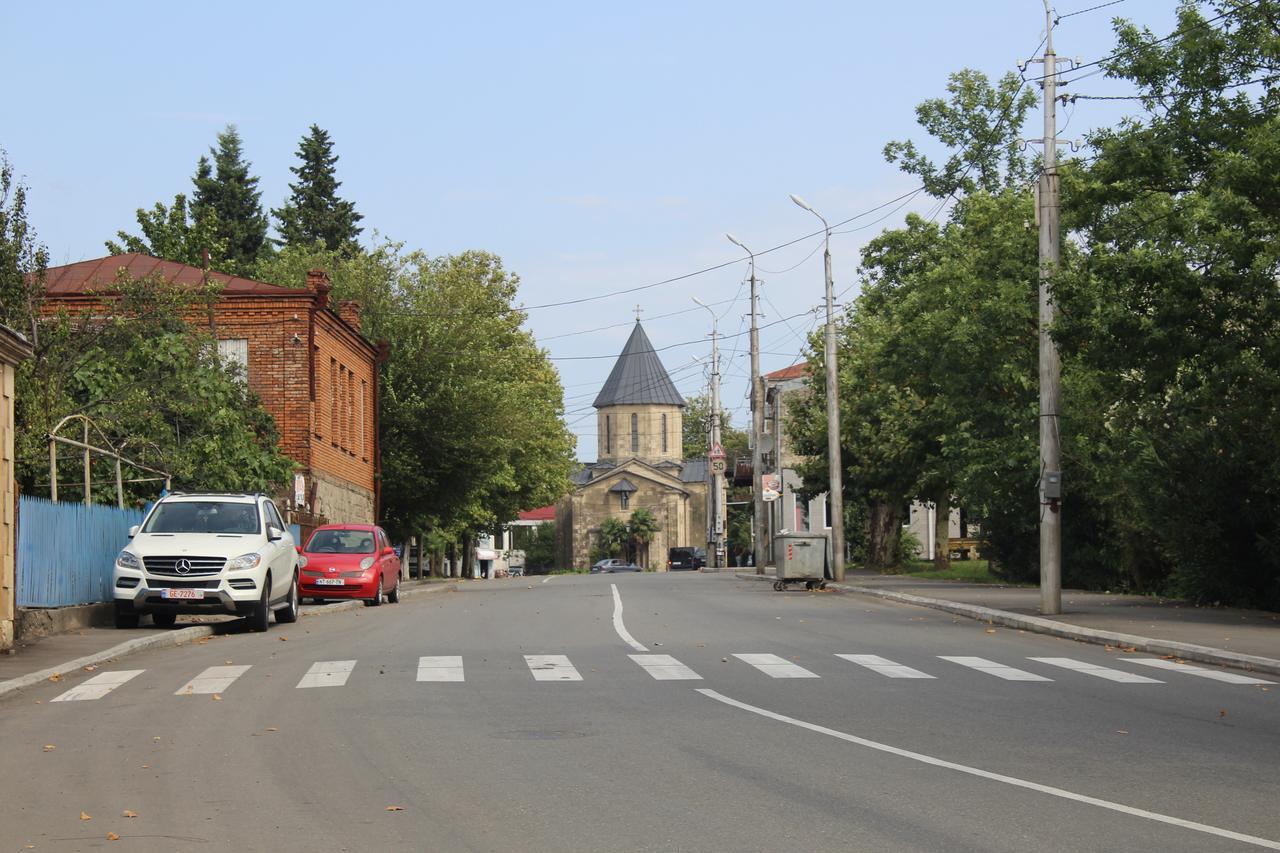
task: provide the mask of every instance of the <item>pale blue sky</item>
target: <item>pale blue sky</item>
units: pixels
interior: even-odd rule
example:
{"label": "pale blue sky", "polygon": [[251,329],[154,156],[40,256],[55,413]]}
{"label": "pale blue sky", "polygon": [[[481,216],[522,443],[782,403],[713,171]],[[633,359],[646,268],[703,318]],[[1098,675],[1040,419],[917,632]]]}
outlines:
{"label": "pale blue sky", "polygon": [[[441,3],[93,3],[6,3],[0,12],[10,106],[0,120],[0,144],[30,187],[32,223],[57,264],[105,255],[103,242],[122,228],[135,231],[134,210],[188,191],[195,163],[227,122],[237,123],[268,209],[284,199],[298,141],[314,121],[335,140],[343,196],[355,202],[366,227],[437,255],[476,247],[495,252],[522,278],[521,299],[531,306],[635,287],[728,261],[742,254],[722,236],[728,230],[757,251],[813,232],[819,223],[787,199],[797,192],[835,223],[894,198],[915,187],[879,153],[887,140],[924,137],[913,121],[916,103],[943,94],[947,73],[969,66],[998,77],[1036,48],[1044,29],[1040,0],[864,2]],[[689,297],[719,304],[721,334],[746,332],[745,262],[678,283],[569,307],[531,310],[528,325],[558,361],[581,459],[595,458],[593,397],[625,340],[638,302],[646,318],[693,309],[644,324],[657,348],[700,339],[710,319]],[[815,308],[822,298],[821,256],[816,238],[760,258],[763,324]],[[1092,61],[1111,52],[1110,16],[1123,15],[1164,34],[1173,27],[1173,0],[1131,0],[1064,19],[1054,33],[1058,54]],[[805,316],[767,327],[761,333],[764,371],[794,363],[816,318]],[[746,422],[746,334],[723,342],[724,401],[739,426]],[[680,391],[690,395],[705,387],[709,346],[698,344],[660,352]],[[923,200],[868,228],[833,238],[836,291],[854,286],[858,247]],[[1080,102],[1062,136],[1073,137],[1122,115],[1124,102]],[[1095,75],[1072,90],[1091,94],[1125,93],[1123,85]],[[1105,0],[1061,0],[1056,10],[1064,16]],[[1039,135],[1039,110],[1026,135]]]}

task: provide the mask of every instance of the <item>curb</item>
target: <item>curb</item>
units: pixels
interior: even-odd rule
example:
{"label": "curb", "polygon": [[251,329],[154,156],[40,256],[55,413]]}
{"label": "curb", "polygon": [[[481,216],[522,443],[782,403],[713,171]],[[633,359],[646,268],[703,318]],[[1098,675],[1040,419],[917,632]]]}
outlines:
{"label": "curb", "polygon": [[[1192,644],[1078,626],[1041,617],[1029,616],[991,608],[843,583],[828,582],[827,587],[901,603],[931,608],[980,621],[1092,644],[1116,646],[1152,654],[1217,665],[1229,666],[1253,672],[1280,675],[1280,660]],[[738,574],[739,579],[772,581],[770,576]]]}
{"label": "curb", "polygon": [[[181,646],[218,633],[222,623],[210,625],[198,625],[129,640],[106,649],[56,666],[0,682],[0,697],[41,683],[53,676],[72,672],[144,651]],[[314,616],[362,609],[366,606],[360,599],[319,606],[311,606],[300,611],[300,616]],[[451,585],[435,583],[408,587],[402,591],[402,599],[455,588]]]}

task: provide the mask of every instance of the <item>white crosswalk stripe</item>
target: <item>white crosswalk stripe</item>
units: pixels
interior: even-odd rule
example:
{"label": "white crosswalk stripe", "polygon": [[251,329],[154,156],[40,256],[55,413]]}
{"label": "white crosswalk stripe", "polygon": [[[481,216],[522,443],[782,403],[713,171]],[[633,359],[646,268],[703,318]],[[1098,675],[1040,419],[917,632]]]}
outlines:
{"label": "white crosswalk stripe", "polygon": [[567,656],[561,655],[524,655],[526,662],[535,680],[542,681],[582,681],[582,676],[569,660]]}
{"label": "white crosswalk stripe", "polygon": [[333,687],[340,687],[346,684],[357,662],[356,660],[347,660],[343,661],[325,661],[314,663],[296,686],[298,688]]}
{"label": "white crosswalk stripe", "polygon": [[876,655],[836,654],[837,657],[857,664],[889,678],[906,679],[933,679],[934,676]]}
{"label": "white crosswalk stripe", "polygon": [[422,656],[419,660],[416,680],[420,682],[464,682],[464,673],[463,658],[459,656]]}
{"label": "white crosswalk stripe", "polygon": [[643,668],[656,680],[701,680],[701,676],[669,655],[645,654],[632,654],[628,656]]}
{"label": "white crosswalk stripe", "polygon": [[1142,658],[1124,658],[1129,662],[1182,673],[1233,684],[1258,685],[1276,684],[1253,676],[1246,676],[1218,670],[1204,668],[1171,660]]}
{"label": "white crosswalk stripe", "polygon": [[176,691],[174,695],[212,694],[222,692],[247,671],[252,667],[248,665],[237,665],[235,666],[213,666],[206,669],[193,679]]}
{"label": "white crosswalk stripe", "polygon": [[125,671],[104,672],[91,678],[79,685],[54,698],[53,702],[91,700],[101,698],[125,683],[144,672],[146,670],[129,670]]}
{"label": "white crosswalk stripe", "polygon": [[773,678],[820,678],[817,674],[773,654],[734,654],[735,657],[756,668]]}
{"label": "white crosswalk stripe", "polygon": [[1027,659],[1121,683],[1137,683],[1160,684],[1164,682],[1136,674],[1113,669],[1094,664],[1058,657],[1031,657]]}
{"label": "white crosswalk stripe", "polygon": [[1050,682],[1054,680],[1048,678],[991,661],[984,658],[971,656],[939,656],[940,659],[955,663],[1009,681]]}

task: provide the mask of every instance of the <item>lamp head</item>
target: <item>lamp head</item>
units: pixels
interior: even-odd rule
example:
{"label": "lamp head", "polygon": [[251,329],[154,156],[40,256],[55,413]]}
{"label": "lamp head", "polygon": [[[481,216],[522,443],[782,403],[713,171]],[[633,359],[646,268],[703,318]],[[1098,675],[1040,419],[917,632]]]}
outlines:
{"label": "lamp head", "polygon": [[798,206],[805,210],[816,214],[812,207],[796,194],[790,194],[790,199]]}
{"label": "lamp head", "polygon": [[740,241],[731,233],[726,233],[726,237],[733,243],[746,251],[750,254],[750,250]]}

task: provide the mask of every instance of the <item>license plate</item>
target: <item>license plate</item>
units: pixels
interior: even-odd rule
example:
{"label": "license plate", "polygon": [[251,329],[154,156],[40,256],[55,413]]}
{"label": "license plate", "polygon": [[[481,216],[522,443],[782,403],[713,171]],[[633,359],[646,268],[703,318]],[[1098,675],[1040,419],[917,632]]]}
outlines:
{"label": "license plate", "polygon": [[340,578],[319,578],[314,582],[319,586],[344,586],[344,579]]}
{"label": "license plate", "polygon": [[203,599],[203,591],[198,589],[173,589],[167,588],[162,590],[161,597],[167,599]]}

